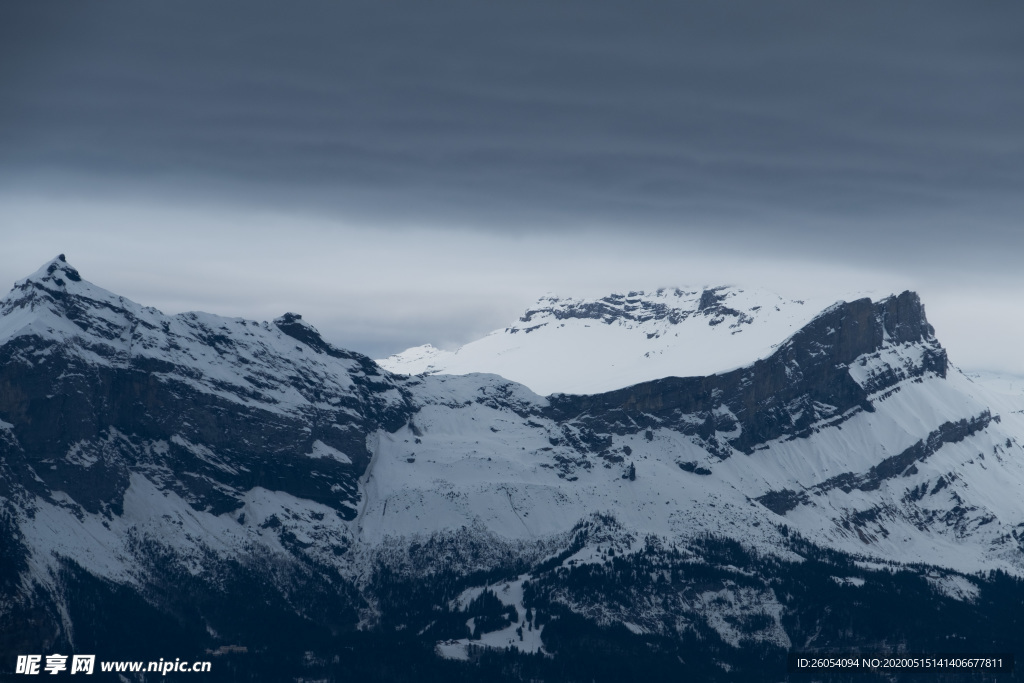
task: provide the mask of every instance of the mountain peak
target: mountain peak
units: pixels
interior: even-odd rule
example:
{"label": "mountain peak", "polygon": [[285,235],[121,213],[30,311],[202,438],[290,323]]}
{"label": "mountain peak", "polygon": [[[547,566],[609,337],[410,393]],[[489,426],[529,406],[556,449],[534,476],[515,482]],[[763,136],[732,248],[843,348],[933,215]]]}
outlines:
{"label": "mountain peak", "polygon": [[135,306],[122,297],[84,279],[76,268],[69,263],[65,255],[61,253],[44,264],[28,277],[15,282],[11,291],[0,300],[0,309],[4,310],[42,305],[61,317],[75,317],[83,306],[89,308],[96,306],[118,309]]}
{"label": "mountain peak", "polygon": [[293,312],[287,312],[273,320],[274,325],[287,335],[306,344],[312,348],[322,351],[327,344],[322,338],[319,332],[314,326],[303,320],[301,315]]}
{"label": "mountain peak", "polygon": [[83,282],[82,278],[77,269],[67,262],[65,255],[62,253],[46,263],[25,280],[42,285],[48,289],[54,287],[66,290],[67,282]]}
{"label": "mountain peak", "polygon": [[15,282],[7,295],[0,298],[0,314],[6,315],[5,311],[42,305],[60,316],[69,301],[81,298],[117,303],[117,296],[84,280],[77,269],[68,262],[65,255],[62,253],[45,263],[29,276]]}
{"label": "mountain peak", "polygon": [[304,344],[318,353],[323,353],[331,357],[356,360],[363,363],[365,370],[370,374],[377,374],[376,368],[371,359],[355,352],[339,349],[323,339],[320,333],[314,326],[303,320],[301,315],[293,312],[287,312],[273,321],[274,325],[284,334]]}
{"label": "mountain peak", "polygon": [[933,337],[934,329],[928,322],[925,313],[925,308],[917,293],[909,290],[897,295],[893,295],[879,302],[882,309],[883,321],[885,332],[894,340],[898,342],[913,342]]}

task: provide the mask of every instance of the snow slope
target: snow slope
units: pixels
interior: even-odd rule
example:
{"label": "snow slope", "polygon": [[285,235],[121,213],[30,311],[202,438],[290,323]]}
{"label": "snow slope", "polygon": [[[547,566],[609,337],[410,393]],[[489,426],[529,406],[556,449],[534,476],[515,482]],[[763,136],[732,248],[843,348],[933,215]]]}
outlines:
{"label": "snow slope", "polygon": [[668,376],[704,376],[746,365],[771,353],[774,347],[817,315],[831,301],[788,300],[765,290],[718,287],[701,289],[662,289],[647,293],[614,294],[597,300],[545,297],[510,326],[495,331],[452,352],[437,349],[428,344],[376,361],[389,371],[406,374],[465,374],[474,372],[493,373],[526,385],[542,396],[558,392],[584,394],[598,393]]}
{"label": "snow slope", "polygon": [[[1017,503],[1024,490],[1024,447],[1016,435],[1023,433],[1019,415],[988,422],[986,396],[958,372],[947,378],[930,376],[921,381],[907,380],[888,396],[877,396],[874,412],[859,412],[836,429],[822,420],[807,439],[780,438],[749,455],[736,452],[724,460],[707,452],[692,438],[669,429],[614,436],[608,451],[619,456],[620,464],[601,457],[585,459],[567,445],[552,446],[550,438],[562,435],[558,423],[479,403],[460,404],[463,388],[483,384],[490,392],[503,383],[494,376],[426,377],[417,395],[433,394],[416,418],[416,432],[381,433],[366,481],[367,501],[355,523],[362,541],[376,544],[387,536],[422,538],[462,525],[477,526],[507,539],[536,540],[567,532],[577,521],[596,511],[612,515],[628,529],[673,538],[689,538],[702,533],[736,537],[768,554],[779,544],[777,526],[784,523],[821,545],[893,562],[933,564],[970,572],[997,567],[1020,573],[1024,563],[1011,531],[1024,523],[1024,512]],[[827,482],[867,476],[883,460],[906,451],[947,424],[978,416],[984,426],[961,440],[943,443],[933,452],[878,483],[832,485]],[[807,500],[784,512],[759,501],[772,491],[804,491]],[[559,459],[579,461],[571,476],[563,476],[551,464]],[[628,462],[635,463],[636,481],[622,478]]]}

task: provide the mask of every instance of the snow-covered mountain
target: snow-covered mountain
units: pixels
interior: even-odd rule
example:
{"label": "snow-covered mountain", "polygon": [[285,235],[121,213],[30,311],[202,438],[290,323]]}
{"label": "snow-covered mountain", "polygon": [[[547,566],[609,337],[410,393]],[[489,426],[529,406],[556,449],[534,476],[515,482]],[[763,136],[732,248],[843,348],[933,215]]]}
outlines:
{"label": "snow-covered mountain", "polygon": [[[0,647],[4,652],[99,651],[117,659],[167,656],[167,642],[194,660],[207,656],[245,680],[430,678],[616,680],[622,662],[589,652],[630,652],[630,663],[656,677],[688,673],[707,679],[777,680],[770,667],[790,649],[949,648],[1012,651],[1014,632],[1000,606],[1024,599],[1024,511],[1024,407],[1018,394],[994,392],[951,366],[915,294],[841,302],[810,312],[806,303],[782,302],[767,312],[733,289],[608,299],[600,307],[559,302],[523,317],[546,327],[498,336],[530,339],[516,362],[543,351],[532,340],[571,338],[583,348],[600,346],[611,332],[656,343],[680,371],[601,393],[548,395],[495,374],[392,375],[363,355],[334,348],[295,313],[261,323],[196,313],[167,316],[90,284],[61,256],[16,285],[0,306]],[[700,376],[669,340],[720,340],[723,350]],[[924,611],[946,614],[966,636],[950,643],[916,617]],[[874,624],[884,608],[895,608],[883,632]],[[601,352],[588,354],[589,371],[600,374]]]}
{"label": "snow-covered mountain", "polygon": [[514,323],[450,352],[424,344],[376,362],[391,372],[407,374],[444,374],[493,373],[523,384],[542,395],[557,393],[593,394],[671,376],[683,377],[709,375],[743,366],[770,354],[778,344],[802,327],[833,301],[790,300],[763,290],[717,287],[689,289],[662,289],[649,293],[638,291],[595,299],[543,297]]}
{"label": "snow-covered mountain", "polygon": [[[874,303],[868,300],[833,305],[780,345],[772,356],[742,368],[707,377],[667,378],[597,395],[539,397],[514,384],[493,377],[436,375],[410,380],[411,390],[422,406],[415,417],[421,443],[383,434],[373,472],[373,494],[360,519],[365,530],[431,533],[486,510],[485,526],[508,536],[536,537],[566,529],[587,510],[610,510],[630,527],[671,537],[699,532],[742,534],[749,544],[762,537],[766,549],[776,541],[771,522],[782,515],[814,541],[855,553],[877,548],[879,556],[904,562],[926,562],[970,571],[1021,566],[1019,549],[1007,534],[1024,520],[1014,494],[1024,486],[1020,413],[992,414],[996,398],[950,366],[928,323],[916,295],[906,293]],[[621,470],[628,461],[645,484],[638,488],[622,481]],[[473,407],[452,410],[465,395],[476,395]],[[533,510],[533,521],[520,516],[519,509]],[[510,402],[517,407],[517,417],[505,414]],[[468,490],[480,503],[464,500]],[[496,393],[502,400],[480,401]]]}

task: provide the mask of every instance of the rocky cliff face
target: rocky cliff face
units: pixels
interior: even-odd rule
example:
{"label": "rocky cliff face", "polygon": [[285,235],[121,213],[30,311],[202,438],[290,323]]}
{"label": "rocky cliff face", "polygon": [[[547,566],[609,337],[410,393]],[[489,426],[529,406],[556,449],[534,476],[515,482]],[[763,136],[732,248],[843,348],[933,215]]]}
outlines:
{"label": "rocky cliff face", "polygon": [[[60,257],[17,285],[0,304],[0,646],[5,653],[96,651],[117,659],[168,656],[153,643],[170,643],[194,660],[208,654],[239,680],[364,677],[398,681],[415,669],[421,678],[572,679],[611,679],[618,665],[581,658],[580,641],[625,653],[653,676],[698,672],[706,678],[758,678],[768,662],[801,642],[840,649],[853,622],[862,647],[890,647],[892,635],[871,630],[872,597],[839,618],[814,595],[850,602],[863,585],[907,611],[939,605],[991,641],[1004,627],[995,604],[1024,595],[1013,575],[1024,565],[1018,540],[1024,516],[1015,503],[1024,487],[1023,414],[990,400],[950,366],[915,293],[835,304],[782,341],[769,355],[741,368],[701,377],[667,377],[600,394],[542,396],[496,375],[393,376],[362,355],[333,347],[295,313],[264,323],[197,313],[168,316],[95,287]],[[724,290],[705,290],[690,315],[742,318]],[[635,316],[665,322],[670,313],[625,298],[604,303]],[[900,642],[935,647],[909,620],[899,624]],[[407,671],[387,667],[397,656],[413,663]]]}
{"label": "rocky cliff face", "polygon": [[144,472],[197,508],[222,513],[240,507],[240,495],[256,486],[283,491],[328,505],[350,519],[360,499],[356,483],[370,459],[365,434],[404,423],[411,411],[405,395],[369,358],[331,348],[299,316],[287,315],[269,324],[197,314],[168,317],[82,282],[76,270],[59,258],[32,277],[18,283],[0,310],[9,332],[0,352],[0,413],[8,423],[9,447],[21,455],[7,458],[15,484],[36,495],[47,497],[58,490],[89,512],[121,513],[131,472]]}
{"label": "rocky cliff face", "polygon": [[[787,340],[772,355],[745,368],[707,377],[667,378],[593,396],[557,396],[552,399],[551,414],[560,420],[576,420],[596,431],[622,433],[665,426],[683,434],[700,436],[719,457],[728,457],[732,448],[747,453],[775,438],[805,436],[825,422],[835,426],[860,411],[874,411],[870,396],[927,373],[946,377],[947,357],[926,320],[923,306],[915,293],[906,292],[874,304],[869,298],[832,306]],[[883,350],[904,351],[911,349],[913,353],[896,364],[885,362],[871,370],[870,377],[859,383],[848,370],[856,362],[862,367],[880,359]]]}

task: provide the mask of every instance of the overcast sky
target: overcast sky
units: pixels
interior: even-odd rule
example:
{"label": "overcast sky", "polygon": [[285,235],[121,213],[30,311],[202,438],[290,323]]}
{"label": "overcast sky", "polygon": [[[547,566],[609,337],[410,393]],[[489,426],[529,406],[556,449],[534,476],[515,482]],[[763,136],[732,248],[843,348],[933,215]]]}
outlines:
{"label": "overcast sky", "polygon": [[425,341],[449,348],[509,322],[541,294],[589,295],[662,286],[730,283],[762,286],[790,295],[917,289],[955,364],[1024,373],[1024,267],[1024,7],[1021,3],[869,2],[374,2],[26,1],[0,4],[0,283],[10,284],[60,252],[95,283],[171,313],[192,309],[264,319],[297,310],[336,343],[379,357]]}

